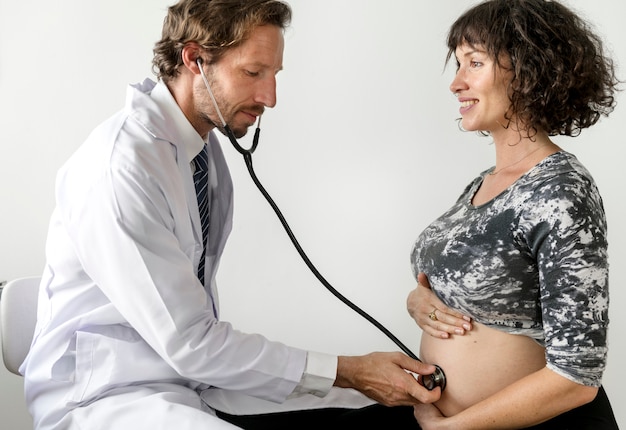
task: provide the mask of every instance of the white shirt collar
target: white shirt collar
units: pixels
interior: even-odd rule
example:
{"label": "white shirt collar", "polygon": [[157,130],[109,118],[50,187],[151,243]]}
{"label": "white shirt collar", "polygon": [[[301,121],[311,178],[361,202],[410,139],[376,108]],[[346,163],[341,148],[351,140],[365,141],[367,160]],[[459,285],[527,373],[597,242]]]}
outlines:
{"label": "white shirt collar", "polygon": [[175,100],[168,88],[163,81],[159,80],[151,93],[151,97],[170,118],[174,123],[183,137],[183,142],[181,142],[184,147],[189,160],[192,160],[199,154],[206,142],[198,133],[185,116],[180,107]]}

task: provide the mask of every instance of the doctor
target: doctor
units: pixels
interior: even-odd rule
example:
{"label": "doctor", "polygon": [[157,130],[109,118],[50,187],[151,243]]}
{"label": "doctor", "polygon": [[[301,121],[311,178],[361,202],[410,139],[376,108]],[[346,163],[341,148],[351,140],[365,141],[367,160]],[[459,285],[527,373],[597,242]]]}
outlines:
{"label": "doctor", "polygon": [[[220,122],[200,72],[201,66],[227,124],[240,138],[263,112],[276,104],[276,73],[282,69],[283,33],[291,18],[290,7],[275,0],[182,0],[168,9],[161,40],[155,45],[153,62],[159,78],[158,83],[148,80],[129,87],[125,108],[101,124],[59,171],[56,186],[56,206],[51,219],[46,248],[47,260],[40,289],[38,323],[31,351],[21,369],[24,374],[26,396],[36,429],[234,429],[225,419],[253,428],[303,427],[296,421],[357,424],[360,417],[371,426],[375,419],[393,419],[394,427],[416,427],[410,405],[437,401],[440,389],[429,392],[404,370],[430,375],[435,369],[399,353],[373,353],[362,356],[336,356],[297,349],[234,329],[229,323],[220,320],[215,278],[219,260],[232,224],[232,181],[214,130]],[[354,388],[379,403],[356,410],[330,409],[252,417],[240,422],[234,412],[240,405],[228,405],[229,396],[212,396],[223,399],[220,416],[202,399],[220,391],[280,403],[296,397],[333,398],[331,387]],[[207,151],[209,224],[203,236],[193,172],[203,167],[193,159]]]}

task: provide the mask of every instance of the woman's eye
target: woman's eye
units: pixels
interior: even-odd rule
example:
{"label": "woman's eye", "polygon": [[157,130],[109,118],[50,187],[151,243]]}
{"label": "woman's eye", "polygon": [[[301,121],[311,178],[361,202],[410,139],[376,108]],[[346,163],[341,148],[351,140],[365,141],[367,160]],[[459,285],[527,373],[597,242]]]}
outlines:
{"label": "woman's eye", "polygon": [[475,68],[479,67],[483,64],[481,62],[477,61],[471,61],[470,63],[470,67]]}

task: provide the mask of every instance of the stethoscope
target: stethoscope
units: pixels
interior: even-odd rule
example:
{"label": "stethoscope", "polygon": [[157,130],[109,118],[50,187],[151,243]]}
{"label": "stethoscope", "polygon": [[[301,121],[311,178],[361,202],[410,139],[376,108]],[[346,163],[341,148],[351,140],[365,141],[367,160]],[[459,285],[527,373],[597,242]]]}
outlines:
{"label": "stethoscope", "polygon": [[[299,243],[279,208],[259,180],[253,168],[252,155],[258,146],[260,131],[261,115],[259,115],[252,143],[249,149],[243,148],[224,119],[218,105],[202,67],[202,61],[199,57],[196,61],[202,77],[216,111],[222,124],[223,131],[233,146],[243,156],[248,171],[254,183],[270,205],[277,216],[295,248],[309,269],[328,291],[380,330],[400,348],[406,354],[416,360],[421,361],[418,357],[384,326],[336,290],[322,275],[313,264]],[[419,375],[418,379],[429,391],[439,386],[443,392],[446,386],[446,380],[445,373],[438,365],[434,365],[436,369],[432,375]]]}

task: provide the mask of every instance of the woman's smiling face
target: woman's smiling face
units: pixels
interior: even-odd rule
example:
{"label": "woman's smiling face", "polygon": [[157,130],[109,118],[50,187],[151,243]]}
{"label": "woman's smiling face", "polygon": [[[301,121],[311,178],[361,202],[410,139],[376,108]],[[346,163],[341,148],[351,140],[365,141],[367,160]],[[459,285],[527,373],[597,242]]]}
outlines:
{"label": "woman's smiling face", "polygon": [[480,46],[473,46],[466,43],[457,47],[455,54],[457,62],[457,69],[456,74],[450,86],[450,90],[456,95],[461,105],[459,111],[462,117],[462,126],[465,131],[484,131],[493,134],[506,128],[513,118],[504,118],[511,105],[507,90],[511,81],[512,71],[504,68]]}

